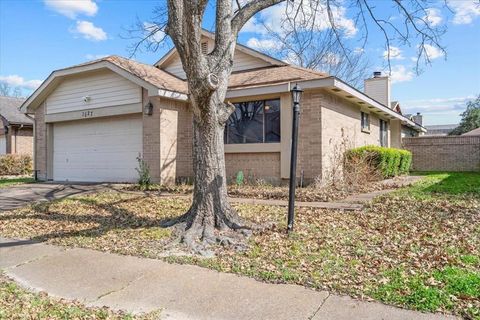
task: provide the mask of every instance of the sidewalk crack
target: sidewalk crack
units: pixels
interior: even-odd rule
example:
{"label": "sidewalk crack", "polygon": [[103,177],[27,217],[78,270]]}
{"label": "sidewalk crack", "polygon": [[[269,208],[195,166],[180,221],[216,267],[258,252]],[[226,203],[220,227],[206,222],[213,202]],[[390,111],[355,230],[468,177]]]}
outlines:
{"label": "sidewalk crack", "polygon": [[101,299],[105,297],[114,293],[117,293],[122,291],[129,287],[132,284],[137,281],[141,279],[145,276],[145,274],[141,274],[141,275],[133,279],[128,282],[123,286],[121,288],[109,291],[102,294],[92,301],[89,302],[92,303],[97,302]]}
{"label": "sidewalk crack", "polygon": [[327,295],[322,301],[320,305],[314,313],[309,317],[308,318],[307,320],[312,320],[320,310],[322,308],[326,301],[331,295],[330,291]]}

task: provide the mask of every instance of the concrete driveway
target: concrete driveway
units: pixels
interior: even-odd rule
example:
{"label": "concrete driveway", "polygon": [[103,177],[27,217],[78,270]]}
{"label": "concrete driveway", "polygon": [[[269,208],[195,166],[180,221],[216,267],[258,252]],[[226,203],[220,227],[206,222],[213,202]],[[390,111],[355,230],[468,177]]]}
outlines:
{"label": "concrete driveway", "polygon": [[51,201],[56,199],[60,199],[75,195],[90,193],[108,189],[117,190],[119,186],[108,184],[72,184],[50,183],[36,183],[32,184],[27,184],[17,185],[0,189],[0,211],[10,210],[28,205],[29,203],[43,201]]}

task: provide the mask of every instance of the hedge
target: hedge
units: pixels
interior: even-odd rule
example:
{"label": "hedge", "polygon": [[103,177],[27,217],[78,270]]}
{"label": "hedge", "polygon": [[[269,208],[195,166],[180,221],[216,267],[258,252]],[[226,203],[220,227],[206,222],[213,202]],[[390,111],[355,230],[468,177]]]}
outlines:
{"label": "hedge", "polygon": [[0,176],[5,175],[24,175],[32,173],[32,160],[31,156],[27,155],[21,155],[9,154],[0,156]]}
{"label": "hedge", "polygon": [[412,159],[412,155],[410,151],[399,149],[374,146],[365,146],[348,150],[346,154],[346,160],[350,159],[353,157],[362,157],[379,171],[384,178],[394,177],[401,174],[405,174],[409,172]]}

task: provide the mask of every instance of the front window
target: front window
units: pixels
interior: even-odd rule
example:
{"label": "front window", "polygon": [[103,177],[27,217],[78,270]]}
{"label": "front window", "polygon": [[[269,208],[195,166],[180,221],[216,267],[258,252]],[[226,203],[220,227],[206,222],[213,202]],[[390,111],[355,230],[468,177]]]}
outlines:
{"label": "front window", "polygon": [[380,120],[380,145],[383,147],[388,147],[388,124],[386,121],[382,120]]}
{"label": "front window", "polygon": [[263,100],[235,103],[235,110],[230,117],[226,124],[224,140],[226,144],[262,143],[280,142],[280,99],[274,99],[272,100]]}

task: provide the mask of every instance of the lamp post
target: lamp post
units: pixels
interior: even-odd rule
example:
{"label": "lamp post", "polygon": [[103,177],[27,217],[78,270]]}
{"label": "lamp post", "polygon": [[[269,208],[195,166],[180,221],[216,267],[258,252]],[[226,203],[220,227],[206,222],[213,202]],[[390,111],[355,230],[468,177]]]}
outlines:
{"label": "lamp post", "polygon": [[296,165],[297,159],[298,125],[300,110],[300,104],[301,96],[303,92],[297,83],[291,90],[292,95],[293,109],[292,135],[291,148],[290,174],[289,189],[288,217],[287,233],[293,231],[294,217],[295,189],[296,187]]}

